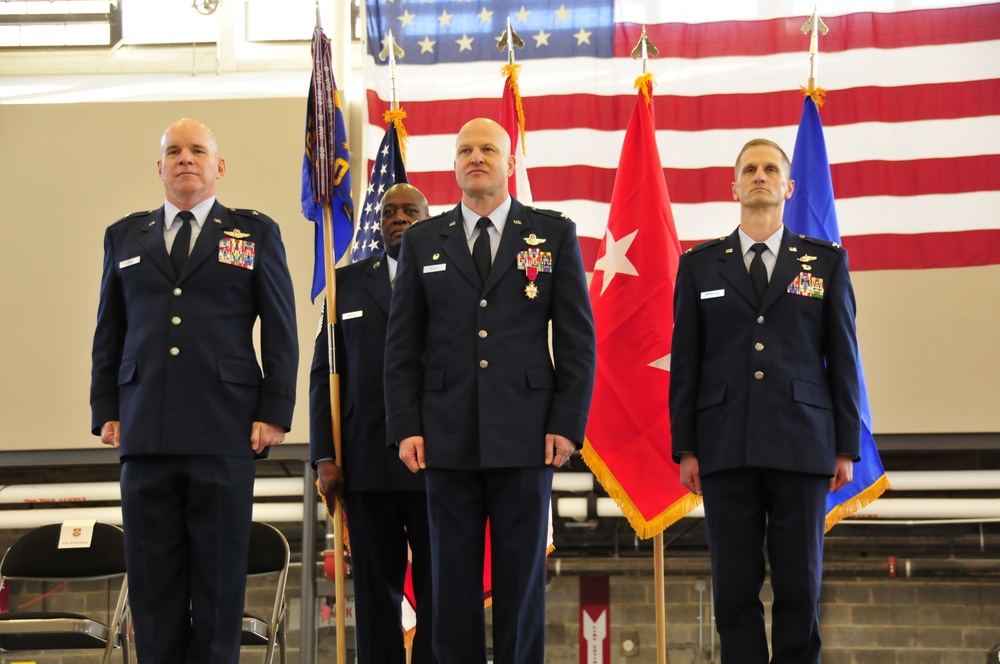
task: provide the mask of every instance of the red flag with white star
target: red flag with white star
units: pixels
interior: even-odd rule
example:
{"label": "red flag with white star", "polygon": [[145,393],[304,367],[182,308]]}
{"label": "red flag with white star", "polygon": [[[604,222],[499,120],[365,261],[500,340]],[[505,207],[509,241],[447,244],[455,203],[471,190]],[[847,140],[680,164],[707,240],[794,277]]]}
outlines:
{"label": "red flag with white star", "polygon": [[656,141],[651,81],[648,75],[637,80],[638,97],[627,127],[611,200],[607,229],[599,249],[590,290],[597,335],[597,373],[583,457],[609,495],[616,500],[633,529],[643,539],[657,534],[701,503],[679,483],[679,466],[672,461],[668,403],[674,288],[680,248]]}

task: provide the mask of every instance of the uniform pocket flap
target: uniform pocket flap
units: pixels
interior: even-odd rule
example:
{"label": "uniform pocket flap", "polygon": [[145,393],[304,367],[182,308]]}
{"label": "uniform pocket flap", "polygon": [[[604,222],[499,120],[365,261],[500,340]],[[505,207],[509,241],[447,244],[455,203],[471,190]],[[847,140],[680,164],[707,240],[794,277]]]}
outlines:
{"label": "uniform pocket flap", "polygon": [[723,403],[727,386],[726,383],[720,383],[704,387],[699,390],[696,406],[698,410],[711,407]]}
{"label": "uniform pocket flap", "polygon": [[226,382],[240,384],[252,385],[256,386],[262,384],[262,375],[259,366],[254,362],[246,360],[234,358],[218,358],[218,363],[219,377],[221,381]]}
{"label": "uniform pocket flap", "polygon": [[135,377],[137,365],[137,361],[135,357],[128,358],[124,358],[121,363],[119,368],[118,385],[122,385],[127,384],[133,381]]}
{"label": "uniform pocket flap", "polygon": [[793,394],[793,399],[799,402],[830,410],[833,408],[831,395],[827,387],[804,381],[798,380],[792,382]]}
{"label": "uniform pocket flap", "polygon": [[533,389],[553,389],[555,385],[554,372],[550,367],[529,367],[525,370],[528,386]]}

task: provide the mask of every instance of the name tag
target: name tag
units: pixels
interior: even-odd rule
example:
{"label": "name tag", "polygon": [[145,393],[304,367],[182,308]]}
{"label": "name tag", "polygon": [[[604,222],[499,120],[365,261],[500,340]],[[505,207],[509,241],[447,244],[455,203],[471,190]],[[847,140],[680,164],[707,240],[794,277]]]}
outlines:
{"label": "name tag", "polygon": [[724,296],[725,290],[723,289],[716,290],[710,291],[705,291],[700,294],[700,298],[703,300],[716,298]]}
{"label": "name tag", "polygon": [[62,523],[60,530],[60,536],[57,548],[61,549],[84,548],[88,548],[91,546],[96,520],[92,519],[82,519],[78,520],[68,520]]}
{"label": "name tag", "polygon": [[436,264],[424,266],[423,271],[424,273],[428,273],[441,272],[446,270],[447,264]]}
{"label": "name tag", "polygon": [[139,263],[141,259],[141,256],[138,256],[119,262],[119,268],[122,269]]}
{"label": "name tag", "polygon": [[342,322],[351,319],[359,318],[363,316],[363,310],[356,310],[358,311],[346,312],[341,315]]}

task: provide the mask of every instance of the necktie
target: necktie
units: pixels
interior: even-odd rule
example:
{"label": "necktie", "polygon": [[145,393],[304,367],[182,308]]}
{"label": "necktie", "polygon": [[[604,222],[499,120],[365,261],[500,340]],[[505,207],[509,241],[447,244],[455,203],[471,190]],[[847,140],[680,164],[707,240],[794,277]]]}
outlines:
{"label": "necktie", "polygon": [[480,278],[483,285],[485,285],[491,266],[491,252],[488,228],[491,223],[490,219],[485,217],[478,220],[477,225],[480,231],[478,236],[473,245],[472,254],[473,260]]}
{"label": "necktie", "polygon": [[176,233],[170,254],[171,261],[175,270],[175,276],[180,276],[187,261],[190,248],[191,232],[191,222],[194,218],[193,214],[189,211],[180,211],[177,216],[183,222],[181,227]]}
{"label": "necktie", "polygon": [[768,246],[764,243],[754,243],[751,248],[755,255],[752,259],[749,268],[749,275],[757,298],[758,304],[762,303],[768,283],[767,271],[762,258],[762,253]]}

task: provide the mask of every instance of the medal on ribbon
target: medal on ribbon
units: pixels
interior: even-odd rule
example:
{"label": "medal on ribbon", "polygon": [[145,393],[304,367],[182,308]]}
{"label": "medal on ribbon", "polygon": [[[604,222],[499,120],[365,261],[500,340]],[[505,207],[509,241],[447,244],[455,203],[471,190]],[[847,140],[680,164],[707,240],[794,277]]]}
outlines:
{"label": "medal on ribbon", "polygon": [[517,256],[517,265],[518,269],[524,270],[528,280],[528,284],[525,288],[525,295],[530,299],[534,299],[539,295],[539,290],[535,282],[539,273],[552,272],[552,256],[551,252],[545,252],[535,248],[531,248],[521,252]]}

